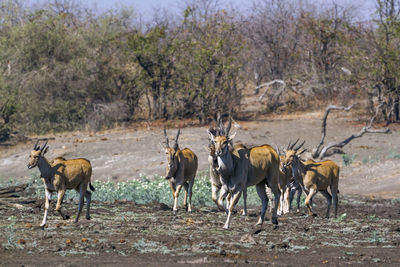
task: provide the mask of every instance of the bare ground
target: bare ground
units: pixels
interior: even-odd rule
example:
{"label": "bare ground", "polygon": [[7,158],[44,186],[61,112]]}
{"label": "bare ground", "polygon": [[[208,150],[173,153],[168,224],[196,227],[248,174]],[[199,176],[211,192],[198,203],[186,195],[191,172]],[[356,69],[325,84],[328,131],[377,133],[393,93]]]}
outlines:
{"label": "bare ground", "polygon": [[[86,265],[174,265],[178,264],[219,265],[266,265],[340,265],[345,264],[398,266],[400,262],[399,246],[400,242],[400,172],[397,166],[400,161],[400,144],[399,131],[394,124],[392,135],[367,135],[350,143],[345,149],[354,163],[344,167],[339,156],[332,158],[341,166],[339,219],[331,219],[308,217],[302,213],[286,215],[280,218],[280,225],[275,229],[269,220],[261,227],[254,227],[260,207],[252,207],[249,217],[234,216],[231,230],[225,231],[221,230],[226,216],[212,207],[196,207],[193,213],[180,212],[176,217],[172,216],[168,203],[154,203],[147,205],[138,205],[132,202],[93,203],[92,221],[81,220],[78,224],[73,224],[71,220],[63,221],[54,213],[50,212],[49,227],[43,230],[37,228],[42,216],[42,201],[34,199],[21,210],[0,205],[0,245],[1,265],[40,265],[45,264],[67,266]],[[146,124],[98,133],[76,133],[51,136],[49,157],[62,156],[67,158],[87,157],[94,167],[92,179],[122,181],[138,178],[140,173],[151,176],[164,174],[165,156],[160,146],[162,139],[162,126]],[[268,143],[285,147],[290,139],[300,138],[306,140],[306,148],[312,148],[320,139],[320,113],[265,118],[250,122],[239,122],[241,128],[237,130],[236,141],[249,145]],[[1,148],[0,163],[0,183],[14,177],[22,182],[29,179],[30,173],[26,167],[29,153],[33,146],[32,141],[14,146]],[[180,145],[190,147],[199,156],[199,170],[207,170],[206,146],[207,142],[206,127],[189,126],[187,122],[180,136]],[[363,125],[353,121],[348,117],[332,117],[328,122],[328,141],[341,140],[360,130]],[[323,214],[327,205],[321,197],[316,199],[316,213]],[[177,132],[175,127],[184,126],[185,122],[178,122],[168,131],[171,137]],[[64,206],[71,212],[76,209],[76,203],[68,203]],[[17,248],[8,246],[11,237],[18,244]]]}
{"label": "bare ground", "polygon": [[[340,201],[340,216],[336,219],[327,219],[320,217],[309,217],[300,212],[281,217],[279,227],[274,227],[269,220],[261,227],[256,227],[258,208],[251,209],[247,218],[238,214],[233,217],[230,231],[221,229],[226,215],[212,207],[196,207],[193,213],[182,211],[174,217],[169,207],[161,203],[138,205],[133,202],[93,203],[92,221],[88,221],[84,219],[75,225],[71,220],[63,221],[56,213],[51,213],[47,229],[43,230],[38,228],[42,214],[39,202],[30,203],[29,209],[21,211],[1,207],[0,248],[1,262],[3,266],[33,266],[46,264],[52,266],[82,266],[83,263],[90,266],[133,265],[167,266],[189,264],[216,266],[231,265],[283,265],[287,266],[354,265],[362,266],[371,265],[399,266],[400,262],[400,232],[399,203],[395,204],[388,200],[342,197]],[[13,223],[17,247],[7,247],[7,240],[11,234],[9,223]],[[325,213],[325,202],[317,198],[315,211],[320,214]],[[75,210],[77,203],[68,203],[65,207],[70,211]],[[6,220],[11,215],[15,216],[12,222]]]}
{"label": "bare ground", "polygon": [[[161,125],[144,123],[124,128],[95,133],[71,133],[48,136],[50,149],[46,157],[51,158],[62,156],[69,158],[84,157],[90,160],[93,166],[93,173],[92,180],[103,180],[124,181],[138,178],[140,174],[149,176],[158,175],[165,175],[165,156],[160,144],[163,140],[163,131]],[[397,167],[400,157],[400,139],[398,125],[392,125],[393,134],[365,134],[362,138],[354,140],[344,149],[354,161],[350,166],[341,166],[340,190],[344,193],[369,196],[373,195],[385,198],[395,198],[400,196],[400,171]],[[320,129],[322,113],[310,113],[308,114],[294,115],[239,122],[241,128],[237,129],[236,142],[240,142],[249,146],[262,144],[266,143],[286,147],[289,141],[299,138],[307,141],[304,147],[311,149],[320,141]],[[27,166],[29,154],[34,144],[33,140],[29,142],[9,147],[0,147],[0,184],[11,178],[24,182],[38,169],[28,171]],[[189,147],[199,156],[199,170],[208,170],[206,149],[208,142],[206,131],[207,127],[190,126],[189,122],[177,122],[168,129],[169,136],[174,137],[178,126],[183,126],[179,141],[181,147]],[[335,117],[331,115],[328,122],[327,142],[342,140],[359,131],[363,125],[358,122],[352,121],[350,117]],[[342,165],[342,160],[340,156],[334,156],[333,160]]]}

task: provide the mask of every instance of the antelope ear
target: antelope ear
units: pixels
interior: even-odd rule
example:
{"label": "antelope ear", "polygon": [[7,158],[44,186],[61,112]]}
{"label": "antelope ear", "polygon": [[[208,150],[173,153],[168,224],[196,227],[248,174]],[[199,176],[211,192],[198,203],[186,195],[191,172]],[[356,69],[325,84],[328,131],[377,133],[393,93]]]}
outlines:
{"label": "antelope ear", "polygon": [[207,128],[207,132],[210,140],[213,142],[215,141],[215,137],[212,132],[208,129]]}
{"label": "antelope ear", "polygon": [[234,133],[228,137],[229,141],[234,140],[232,139],[236,136],[236,132]]}
{"label": "antelope ear", "polygon": [[47,146],[42,153],[42,155],[45,155],[47,152],[49,148],[49,146]]}

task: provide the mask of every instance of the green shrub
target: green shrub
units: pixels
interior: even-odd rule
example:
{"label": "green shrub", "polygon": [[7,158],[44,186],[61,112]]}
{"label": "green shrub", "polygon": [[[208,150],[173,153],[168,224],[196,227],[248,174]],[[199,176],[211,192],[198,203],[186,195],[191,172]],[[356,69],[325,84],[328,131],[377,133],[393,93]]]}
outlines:
{"label": "green shrub", "polygon": [[[91,184],[96,188],[92,195],[92,200],[111,202],[117,200],[123,200],[134,201],[139,204],[143,204],[150,203],[155,201],[167,204],[172,204],[173,200],[171,190],[167,180],[162,176],[155,176],[151,178],[141,175],[138,179],[128,180],[130,181],[116,183],[111,181],[95,181]],[[211,184],[208,175],[204,172],[200,172],[196,177],[193,187],[192,204],[200,206],[214,206],[211,196]],[[44,189],[42,183],[39,178],[39,174],[33,174],[29,180],[29,187],[35,187],[34,195],[38,198],[44,198]],[[248,188],[247,195],[247,204],[250,206],[259,206],[261,202],[257,194],[254,186]],[[64,199],[72,199],[76,201],[79,199],[79,194],[74,190],[68,190],[65,195]],[[179,205],[182,205],[184,196],[184,188],[182,188],[179,198]],[[238,205],[243,207],[243,198],[241,196]],[[56,197],[54,193],[52,198]],[[10,180],[10,183],[15,183]]]}
{"label": "green shrub", "polygon": [[355,158],[356,158],[356,154],[352,155],[345,154],[341,154],[342,161],[345,166],[347,166],[351,165]]}

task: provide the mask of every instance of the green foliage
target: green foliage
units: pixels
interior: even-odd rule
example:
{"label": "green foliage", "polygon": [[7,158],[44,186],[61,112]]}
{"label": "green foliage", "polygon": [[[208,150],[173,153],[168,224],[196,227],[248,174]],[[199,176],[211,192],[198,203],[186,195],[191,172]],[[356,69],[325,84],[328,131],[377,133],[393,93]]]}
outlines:
{"label": "green foliage", "polygon": [[383,241],[383,240],[376,231],[373,231],[371,234],[371,236],[369,240],[372,243],[382,243]]}
{"label": "green foliage", "polygon": [[12,222],[7,226],[7,242],[6,244],[2,244],[3,246],[4,247],[8,249],[22,249],[23,247],[23,246],[17,243],[16,236],[16,228],[15,230],[16,218],[13,216],[12,216],[7,219],[7,220]]}
{"label": "green foliage", "polygon": [[[117,200],[123,200],[134,201],[139,204],[151,203],[155,201],[169,205],[173,203],[173,200],[171,190],[167,180],[161,176],[156,176],[151,179],[145,176],[140,176],[140,178],[138,179],[115,183],[110,181],[95,181],[91,184],[96,188],[92,195],[92,200],[111,202]],[[211,198],[211,185],[209,177],[204,173],[199,173],[196,177],[193,187],[192,204],[198,206],[214,206],[215,204]],[[33,175],[30,180],[29,185],[31,187],[35,187],[35,197],[40,198],[44,198],[44,189],[38,175]],[[254,187],[250,187],[248,190],[247,205],[254,205],[258,206],[261,203]],[[76,201],[79,199],[79,195],[73,190],[68,190],[65,195],[64,199],[72,199]],[[184,194],[184,189],[182,189],[179,199],[179,205],[182,206]],[[15,185],[16,181],[10,180],[6,186]],[[243,199],[241,198],[238,205],[243,205]]]}
{"label": "green foliage", "polygon": [[345,221],[347,219],[347,215],[346,213],[342,213],[344,214],[339,214],[341,215],[337,216],[337,218],[334,218],[334,221],[339,222]]}
{"label": "green foliage", "polygon": [[[398,47],[400,28],[399,17],[382,13],[386,6],[379,6],[377,10],[382,17],[376,23],[376,27],[368,27],[350,22],[346,13],[329,10],[316,14],[288,5],[286,1],[267,1],[261,4],[259,9],[241,19],[235,11],[226,11],[213,2],[195,1],[185,8],[180,19],[173,20],[166,16],[162,17],[145,26],[135,21],[135,14],[130,8],[95,14],[76,5],[72,8],[64,1],[46,2],[38,9],[24,7],[20,1],[1,1],[0,17],[0,142],[16,131],[27,133],[41,133],[66,131],[89,127],[96,130],[139,119],[154,119],[187,118],[198,119],[202,123],[218,111],[235,115],[242,110],[244,90],[259,84],[275,79],[282,79],[290,90],[283,90],[268,98],[268,111],[287,104],[294,108],[308,105],[300,102],[312,101],[313,96],[323,102],[342,100],[348,101],[350,96],[374,97],[370,88],[379,88],[381,93],[377,98],[384,102],[382,116],[389,120],[398,107],[399,69],[398,58],[400,54]],[[290,91],[303,96],[300,101],[289,95],[280,103],[280,96]],[[351,69],[350,74],[343,74],[343,67]],[[310,87],[310,93],[302,91],[301,87]]]}
{"label": "green foliage", "polygon": [[136,249],[141,253],[151,253],[158,252],[156,253],[166,254],[171,253],[171,250],[170,250],[165,246],[159,243],[160,242],[151,241],[147,241],[143,239],[140,239],[136,241],[133,246]]}
{"label": "green foliage", "polygon": [[345,154],[341,154],[342,161],[345,166],[347,166],[351,165],[355,158],[356,158],[356,154],[352,155]]}

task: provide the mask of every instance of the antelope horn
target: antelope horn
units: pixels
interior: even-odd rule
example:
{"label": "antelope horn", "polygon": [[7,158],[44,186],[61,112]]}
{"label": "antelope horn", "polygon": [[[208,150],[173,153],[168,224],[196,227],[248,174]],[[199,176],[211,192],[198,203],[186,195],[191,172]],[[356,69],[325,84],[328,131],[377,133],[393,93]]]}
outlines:
{"label": "antelope horn", "polygon": [[278,156],[281,156],[280,152],[279,147],[275,144],[276,151],[278,152]]}
{"label": "antelope horn", "polygon": [[39,146],[38,148],[39,138],[34,146],[34,150],[39,150],[40,147]]}
{"label": "antelope horn", "polygon": [[208,132],[212,134],[213,136],[217,136],[218,131],[214,128],[212,127],[211,126],[208,130]]}
{"label": "antelope horn", "polygon": [[219,113],[218,126],[219,130],[219,134],[220,136],[225,135],[225,128],[220,115]]}
{"label": "antelope horn", "polygon": [[46,146],[48,142],[48,139],[46,139],[44,144],[40,150],[43,152],[43,151]]}
{"label": "antelope horn", "polygon": [[306,149],[304,149],[300,152],[295,154],[298,156],[299,156],[308,150]]}
{"label": "antelope horn", "polygon": [[290,139],[286,150],[290,150],[291,142],[291,141]]}
{"label": "antelope horn", "polygon": [[165,144],[166,148],[169,148],[169,142],[168,137],[166,132],[166,128],[164,126],[164,130]]}
{"label": "antelope horn", "polygon": [[293,148],[297,143],[299,141],[299,137],[289,148],[289,150],[295,150]]}
{"label": "antelope horn", "polygon": [[179,145],[178,144],[178,140],[180,133],[180,129],[179,127],[175,140],[174,148],[175,150],[178,149]]}
{"label": "antelope horn", "polygon": [[229,118],[228,126],[227,126],[225,135],[228,136],[231,128],[232,120],[233,119]]}
{"label": "antelope horn", "polygon": [[304,139],[303,143],[302,143],[295,148],[292,149],[296,151],[298,150],[304,145],[305,141]]}
{"label": "antelope horn", "polygon": [[216,119],[217,118],[216,123],[217,127],[220,123],[221,121],[221,115],[219,111],[218,111],[217,115]]}

